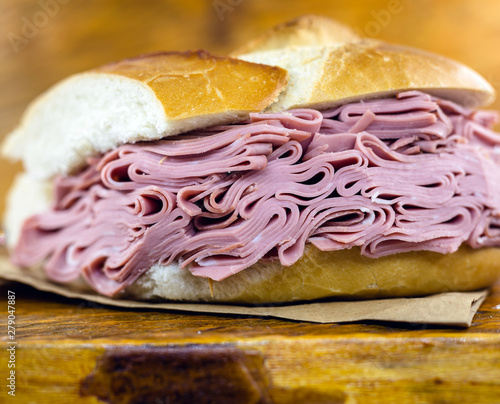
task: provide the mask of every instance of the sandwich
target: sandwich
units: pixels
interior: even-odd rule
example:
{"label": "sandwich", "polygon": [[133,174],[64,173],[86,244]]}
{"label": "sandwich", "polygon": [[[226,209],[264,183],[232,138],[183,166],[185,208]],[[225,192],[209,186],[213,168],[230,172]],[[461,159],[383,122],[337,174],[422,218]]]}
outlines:
{"label": "sandwich", "polygon": [[448,291],[468,291],[490,286],[500,275],[500,135],[492,130],[498,115],[485,109],[496,97],[491,85],[475,71],[453,60],[424,51],[359,37],[351,28],[320,16],[304,16],[273,28],[225,58],[202,51],[154,53],[112,63],[64,79],[34,101],[3,145],[3,155],[24,161],[25,171],[18,176],[9,194],[4,223],[11,261],[29,274],[36,274],[71,288],[85,288],[119,299],[237,302],[250,304],[304,301],[327,298],[360,299],[423,295]]}

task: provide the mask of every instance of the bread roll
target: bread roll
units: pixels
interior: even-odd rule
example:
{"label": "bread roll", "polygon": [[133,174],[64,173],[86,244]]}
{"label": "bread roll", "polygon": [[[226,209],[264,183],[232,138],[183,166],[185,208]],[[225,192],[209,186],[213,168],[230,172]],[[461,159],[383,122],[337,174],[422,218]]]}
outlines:
{"label": "bread roll", "polygon": [[371,39],[361,39],[348,29],[334,21],[328,21],[321,17],[306,16],[277,27],[253,41],[248,45],[232,53],[231,56],[257,63],[279,66],[287,70],[290,75],[290,81],[286,89],[279,97],[279,101],[268,107],[269,111],[281,111],[294,108],[310,108],[324,109],[362,99],[379,98],[389,96],[408,89],[421,90],[433,95],[456,102],[467,107],[485,107],[492,103],[495,97],[495,92],[491,85],[475,71],[464,65],[448,58],[421,50],[382,42]]}
{"label": "bread roll", "polygon": [[250,112],[260,112],[277,99],[278,94],[284,89],[287,81],[287,72],[280,68],[245,62],[240,60],[215,56],[203,51],[177,52],[150,54],[109,64],[86,72],[74,75],[55,85],[33,102],[24,114],[20,125],[8,137],[2,150],[5,156],[23,161],[26,171],[32,176],[41,180],[51,179],[56,173],[66,175],[82,167],[87,157],[111,150],[120,145],[139,141],[159,139],[198,128],[232,122],[246,118]]}
{"label": "bread roll", "polygon": [[418,296],[443,292],[476,290],[490,285],[499,277],[500,248],[488,248],[476,250],[463,245],[457,252],[445,255],[428,251],[409,252],[373,259],[361,255],[359,248],[325,252],[308,245],[302,258],[290,267],[280,266],[279,261],[262,263],[258,263],[222,281],[210,283],[207,279],[193,276],[189,271],[181,269],[176,265],[164,266],[155,265],[128,289],[126,295],[135,299],[158,299],[200,301],[215,301],[258,304],[314,300],[324,298],[361,299]]}

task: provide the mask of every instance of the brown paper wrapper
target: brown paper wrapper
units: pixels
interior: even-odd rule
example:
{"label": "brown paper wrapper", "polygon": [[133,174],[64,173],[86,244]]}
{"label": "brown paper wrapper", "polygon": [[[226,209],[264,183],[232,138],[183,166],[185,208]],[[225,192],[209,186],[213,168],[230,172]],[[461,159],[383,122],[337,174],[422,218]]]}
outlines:
{"label": "brown paper wrapper", "polygon": [[310,303],[279,305],[252,306],[200,303],[156,302],[136,301],[110,298],[91,292],[84,292],[70,288],[65,285],[56,284],[36,276],[34,272],[17,268],[10,263],[6,254],[1,254],[0,259],[0,278],[5,280],[21,282],[42,291],[50,292],[70,298],[77,298],[105,305],[129,308],[136,308],[236,315],[272,317],[292,320],[322,323],[352,322],[366,320],[373,320],[395,322],[402,322],[466,327],[470,326],[474,315],[488,294],[488,290],[483,290],[471,292],[453,292],[415,298],[401,298],[355,301],[314,302]]}

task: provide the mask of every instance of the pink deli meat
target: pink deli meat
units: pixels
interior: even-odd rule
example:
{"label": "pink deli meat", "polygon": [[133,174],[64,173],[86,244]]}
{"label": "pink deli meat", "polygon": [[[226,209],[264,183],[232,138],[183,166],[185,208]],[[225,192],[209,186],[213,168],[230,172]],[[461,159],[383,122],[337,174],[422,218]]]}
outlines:
{"label": "pink deli meat", "polygon": [[391,98],[350,104],[326,111],[304,109],[272,114],[252,114],[250,121],[191,133],[175,139],[125,145],[99,158],[89,159],[87,168],[78,175],[56,179],[54,206],[51,211],[31,217],[25,222],[20,240],[13,253],[13,262],[21,266],[31,266],[43,261],[48,277],[58,282],[69,282],[82,275],[97,292],[112,296],[126,288],[155,263],[167,265],[175,261],[198,276],[222,280],[263,259],[278,259],[286,267],[300,259],[307,242],[326,252],[359,246],[363,255],[373,257],[418,250],[452,253],[464,242],[475,248],[500,245],[500,136],[491,130],[497,115],[486,111],[471,111],[450,102],[411,90]]}

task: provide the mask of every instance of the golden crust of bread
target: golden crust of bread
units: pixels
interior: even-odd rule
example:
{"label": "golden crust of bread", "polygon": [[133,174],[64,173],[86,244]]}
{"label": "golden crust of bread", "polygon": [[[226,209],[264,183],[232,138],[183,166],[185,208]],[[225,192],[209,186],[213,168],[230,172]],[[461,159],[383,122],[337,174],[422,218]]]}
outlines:
{"label": "golden crust of bread", "polygon": [[324,45],[337,46],[358,41],[361,38],[348,26],[329,18],[320,15],[308,14],[283,23],[278,25],[249,41],[233,53],[235,55],[247,54],[252,52],[274,50],[292,47],[303,46],[322,46]]}
{"label": "golden crust of bread", "polygon": [[92,70],[89,72],[119,75],[142,82],[151,89],[163,106],[167,120],[185,119],[202,115],[211,115],[231,111],[260,112],[277,99],[279,93],[285,88],[287,81],[287,71],[278,67],[245,62],[241,60],[226,57],[214,56],[203,50],[182,52],[162,52],[143,55],[108,64]]}
{"label": "golden crust of bread", "polygon": [[272,104],[269,109],[273,111],[307,107],[323,109],[364,99],[388,96],[406,90],[422,90],[437,96],[451,100],[468,107],[483,107],[492,103],[495,97],[495,92],[491,85],[479,74],[463,64],[436,54],[408,47],[395,45],[371,39],[362,39],[343,25],[323,17],[308,15],[278,26],[251,41],[230,55],[249,61],[282,67],[290,72],[290,82],[277,103]]}
{"label": "golden crust of bread", "polygon": [[380,94],[410,89],[421,90],[440,96],[470,107],[476,107],[488,105],[494,100],[495,95],[494,90],[489,83],[473,70],[466,66],[445,57],[420,50],[402,46],[394,45],[372,40],[365,40],[359,42],[348,44],[340,48],[332,49],[322,67],[321,78],[314,83],[314,87],[311,93],[314,97],[307,101],[312,105],[319,105],[328,103],[333,99],[342,99],[348,102],[355,99],[366,98],[368,94],[376,93]]}
{"label": "golden crust of bread", "polygon": [[163,299],[249,303],[287,302],[328,298],[359,299],[418,296],[451,291],[470,291],[490,286],[500,275],[500,249],[496,248],[473,249],[463,244],[455,253],[445,255],[426,251],[408,252],[372,259],[361,255],[359,248],[355,248],[329,252],[320,251],[311,245],[307,245],[304,255],[291,267],[283,267],[277,262],[261,262],[222,281],[213,283],[213,298],[207,280],[194,277],[186,270],[182,270],[178,288],[166,284],[177,271],[170,272],[163,267],[155,266],[127,290],[129,296],[140,299]]}

